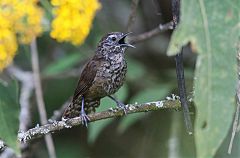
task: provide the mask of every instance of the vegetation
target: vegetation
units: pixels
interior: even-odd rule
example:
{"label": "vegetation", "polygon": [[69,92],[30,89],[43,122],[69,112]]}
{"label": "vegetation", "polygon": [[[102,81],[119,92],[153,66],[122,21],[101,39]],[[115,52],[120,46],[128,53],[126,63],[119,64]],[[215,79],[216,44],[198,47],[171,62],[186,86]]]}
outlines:
{"label": "vegetation", "polygon": [[[122,1],[96,0],[72,0],[68,1],[52,0],[5,0],[0,2],[0,125],[0,156],[40,157],[63,158],[88,157],[177,157],[202,158],[219,157],[234,158],[240,156],[239,112],[240,107],[239,100],[240,96],[236,54],[239,56],[240,19],[239,14],[240,3],[236,1],[224,1],[220,3],[218,0],[181,0],[180,17],[180,22],[173,32],[172,27],[172,2],[167,0],[160,1],[120,0]],[[140,114],[140,110],[126,116],[115,117],[114,111],[111,118],[104,117],[93,119],[88,128],[78,126],[68,129],[64,125],[61,131],[54,130],[53,134],[35,139],[27,138],[32,141],[21,142],[17,139],[29,130],[41,128],[43,124],[52,125],[61,116],[61,112],[68,103],[68,99],[72,96],[83,65],[93,54],[99,41],[106,33],[116,31],[126,32],[130,31],[134,33],[128,40],[136,45],[136,49],[129,49],[126,54],[128,65],[127,79],[124,85],[115,95],[126,104],[160,107],[170,102],[175,104],[167,104],[167,109],[152,107],[151,111]],[[178,97],[171,94],[178,94],[174,56],[182,50],[184,58],[185,81],[190,108],[190,113],[194,128],[193,135],[188,135],[185,128],[183,114],[179,107]],[[97,112],[108,111],[116,107],[115,103],[108,98],[103,98]],[[122,115],[117,109],[117,116]]]}

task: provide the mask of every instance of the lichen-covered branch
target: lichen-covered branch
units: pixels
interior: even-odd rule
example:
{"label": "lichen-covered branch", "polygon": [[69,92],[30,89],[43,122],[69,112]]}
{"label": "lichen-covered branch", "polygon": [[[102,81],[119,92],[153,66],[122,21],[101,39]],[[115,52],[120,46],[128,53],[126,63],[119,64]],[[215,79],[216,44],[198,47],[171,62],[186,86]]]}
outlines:
{"label": "lichen-covered branch", "polygon": [[[34,128],[27,130],[29,131],[23,132],[25,131],[20,131],[18,135],[18,138],[20,142],[24,143],[36,138],[41,137],[47,134],[59,131],[68,128],[82,124],[80,117],[75,117],[77,118],[74,118],[62,121],[53,121],[50,123],[40,126],[39,125]],[[154,111],[166,109],[179,109],[181,106],[180,102],[177,97],[173,96],[173,98],[168,97],[167,100],[152,102],[141,104],[130,104],[126,105],[126,106],[128,110],[128,114]],[[90,118],[90,122],[94,122],[95,121],[104,119],[117,117],[122,116],[124,116],[124,112],[120,109],[116,108],[112,109],[110,109],[106,111],[90,114],[87,116]]]}

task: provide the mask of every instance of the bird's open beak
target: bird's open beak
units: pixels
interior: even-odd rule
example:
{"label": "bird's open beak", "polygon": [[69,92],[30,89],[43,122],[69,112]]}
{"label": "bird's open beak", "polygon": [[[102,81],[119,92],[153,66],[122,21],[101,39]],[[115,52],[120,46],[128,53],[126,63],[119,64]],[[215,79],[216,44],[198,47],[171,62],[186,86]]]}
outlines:
{"label": "bird's open beak", "polygon": [[132,32],[128,32],[127,34],[126,32],[118,42],[121,46],[125,47],[129,47],[136,48],[136,47],[130,44],[125,42],[125,38],[130,34],[132,34]]}

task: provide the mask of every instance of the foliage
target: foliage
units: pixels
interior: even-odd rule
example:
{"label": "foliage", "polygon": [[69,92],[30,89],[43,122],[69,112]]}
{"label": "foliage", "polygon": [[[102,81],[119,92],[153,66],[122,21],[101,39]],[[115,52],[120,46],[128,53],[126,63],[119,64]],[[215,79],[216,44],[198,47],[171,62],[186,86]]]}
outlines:
{"label": "foliage", "polygon": [[[116,94],[116,98],[125,103],[138,103],[155,101],[177,93],[177,85],[174,59],[166,56],[166,51],[170,55],[175,55],[184,45],[184,59],[185,75],[188,97],[194,95],[194,103],[190,109],[192,120],[195,120],[195,130],[193,136],[187,135],[184,125],[182,111],[160,111],[144,114],[129,115],[114,119],[108,119],[90,123],[87,129],[82,127],[69,129],[53,135],[57,156],[62,158],[87,157],[161,157],[239,157],[239,133],[237,133],[232,155],[226,155],[231,129],[231,122],[233,118],[236,75],[236,43],[239,36],[239,1],[231,1],[181,0],[181,22],[173,33],[163,33],[145,42],[135,44],[137,48],[127,50],[126,55],[128,66],[127,78],[123,87]],[[101,1],[101,5],[97,0],[72,0],[68,1],[54,0],[33,0],[29,1],[11,0],[0,1],[0,70],[4,69],[7,65],[11,63],[17,51],[19,52],[14,61],[15,65],[27,71],[32,70],[29,54],[28,45],[22,47],[22,43],[28,43],[38,35],[39,60],[41,71],[42,85],[47,112],[49,119],[55,110],[59,109],[64,102],[72,96],[80,73],[75,74],[72,72],[79,72],[89,57],[93,55],[98,41],[106,32],[124,31],[132,4],[128,0],[116,1]],[[0,81],[4,80],[0,85],[0,139],[4,140],[8,146],[19,152],[16,135],[19,127],[18,119],[19,113],[18,85],[15,81],[9,82],[7,86],[3,82],[8,81],[9,71],[2,71],[0,75]],[[147,31],[171,20],[170,16],[171,8],[168,0],[161,1],[140,1],[137,11],[137,18],[132,31],[134,36],[141,32]],[[48,154],[43,141],[35,140],[30,143],[30,149],[33,157],[47,157]],[[35,99],[33,96],[30,100],[32,119],[32,127],[39,123]],[[116,106],[115,102],[107,97],[101,100],[101,104],[97,111],[102,111]],[[84,44],[78,48],[76,44]],[[166,50],[169,42],[169,49]],[[192,45],[187,45],[190,41]]]}
{"label": "foliage", "polygon": [[16,153],[20,154],[19,144],[17,141],[17,134],[19,125],[19,121],[18,117],[19,115],[19,111],[20,107],[19,106],[18,89],[18,85],[16,81],[12,81],[8,83],[1,83],[0,81],[0,95],[1,93],[0,100],[0,120],[1,124],[0,133],[0,138],[10,147],[15,150]]}
{"label": "foliage", "polygon": [[[195,129],[195,133],[197,152],[197,157],[213,157],[229,131],[232,121],[234,109],[234,103],[237,73],[236,70],[236,47],[238,35],[236,27],[239,22],[239,2],[235,1],[227,2],[223,5],[216,0],[210,1],[190,1],[186,0],[182,2],[181,23],[173,35],[168,52],[171,55],[175,54],[181,50],[181,46],[185,45],[190,41],[194,50],[199,53],[197,60],[195,74],[195,81],[194,85],[195,89],[194,100],[197,109]],[[205,138],[208,138],[207,142]]]}

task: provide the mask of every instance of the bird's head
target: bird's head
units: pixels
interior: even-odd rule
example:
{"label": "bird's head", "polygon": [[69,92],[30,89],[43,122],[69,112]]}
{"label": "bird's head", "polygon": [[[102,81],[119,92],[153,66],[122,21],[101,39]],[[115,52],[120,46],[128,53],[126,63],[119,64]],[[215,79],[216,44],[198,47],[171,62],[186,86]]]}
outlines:
{"label": "bird's head", "polygon": [[109,51],[112,50],[116,51],[119,50],[125,51],[124,50],[128,47],[136,48],[134,46],[130,44],[125,41],[127,39],[125,39],[130,33],[131,35],[131,32],[129,33],[113,32],[111,33],[109,33],[101,39],[100,43],[99,43],[98,47],[100,47],[100,49],[109,50]]}

